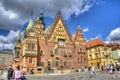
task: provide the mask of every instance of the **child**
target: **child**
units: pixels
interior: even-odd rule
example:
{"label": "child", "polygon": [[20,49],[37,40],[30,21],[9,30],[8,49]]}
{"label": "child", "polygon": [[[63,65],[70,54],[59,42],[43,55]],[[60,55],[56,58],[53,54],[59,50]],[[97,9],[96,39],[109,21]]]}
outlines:
{"label": "child", "polygon": [[22,76],[18,79],[23,80],[27,80],[24,75],[23,73]]}

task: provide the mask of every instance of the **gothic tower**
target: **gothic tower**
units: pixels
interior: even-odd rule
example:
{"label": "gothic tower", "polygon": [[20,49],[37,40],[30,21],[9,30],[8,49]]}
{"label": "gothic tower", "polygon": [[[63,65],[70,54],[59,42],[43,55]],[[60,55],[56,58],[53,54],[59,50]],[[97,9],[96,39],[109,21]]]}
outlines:
{"label": "gothic tower", "polygon": [[28,72],[32,69],[34,69],[35,73],[37,68],[37,62],[36,64],[37,60],[38,46],[38,40],[37,35],[38,37],[37,33],[36,28],[35,28],[33,20],[30,18],[29,22],[25,31],[24,36],[22,42],[22,44],[21,49],[22,47],[22,53],[21,51],[22,55],[21,67]]}
{"label": "gothic tower", "polygon": [[39,39],[45,39],[44,33],[45,27],[44,19],[43,12],[41,11],[38,18],[37,17],[35,24],[37,25],[35,25],[38,33]]}
{"label": "gothic tower", "polygon": [[19,30],[18,35],[16,40],[16,44],[14,50],[14,61],[13,65],[14,63],[14,68],[17,68],[15,67],[20,66],[21,56],[20,58],[21,54],[21,43],[20,36],[20,32]]}

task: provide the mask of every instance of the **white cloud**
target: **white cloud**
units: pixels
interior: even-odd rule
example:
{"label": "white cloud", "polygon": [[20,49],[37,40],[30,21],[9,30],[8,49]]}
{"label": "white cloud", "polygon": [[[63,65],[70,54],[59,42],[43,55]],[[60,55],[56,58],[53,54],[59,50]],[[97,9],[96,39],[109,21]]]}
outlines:
{"label": "white cloud", "polygon": [[90,29],[87,28],[83,29],[83,32],[88,32],[89,30]]}
{"label": "white cloud", "polygon": [[5,10],[1,3],[0,4],[0,9],[1,15],[8,17],[10,19],[14,19],[18,17],[18,15],[12,11],[10,10]]}
{"label": "white cloud", "polygon": [[[11,30],[8,34],[7,36],[0,35],[0,49],[12,49],[14,47],[15,41],[18,31],[14,31],[10,29],[17,29],[17,27],[15,27],[21,25],[25,23],[26,20],[27,22],[30,17],[30,14],[33,9],[34,13],[33,17],[36,18],[41,10],[42,9],[43,9],[44,15],[47,16],[51,17],[55,17],[58,10],[60,9],[64,18],[66,19],[70,18],[71,15],[75,14],[77,16],[84,12],[89,11],[89,10],[93,5],[96,1],[97,0],[63,0],[65,1],[57,0],[33,0],[35,1],[31,0],[0,0],[0,19],[1,17],[0,24],[0,28],[3,29],[7,29]],[[86,28],[85,32],[86,32],[89,30]]]}
{"label": "white cloud", "polygon": [[[89,10],[97,0],[63,0],[65,1],[57,0],[33,0],[35,1],[31,0],[6,0],[8,1],[4,0],[1,0],[0,3],[0,11],[1,15],[0,16],[3,21],[0,20],[0,27],[3,28],[9,27],[10,29],[16,27],[16,25],[18,25],[22,24],[30,18],[30,14],[33,9],[34,13],[34,17],[38,16],[38,15],[42,8],[43,10],[43,11],[45,15],[45,16],[54,17],[55,17],[58,10],[60,9],[64,18],[66,19],[71,18],[69,17],[73,14],[77,15],[76,16]],[[11,25],[11,27],[8,26]],[[7,24],[5,23],[8,22]]]}
{"label": "white cloud", "polygon": [[94,38],[101,38],[101,34],[99,34]]}
{"label": "white cloud", "polygon": [[7,36],[0,35],[0,50],[5,49],[13,49],[15,44],[16,38],[18,34],[18,31],[15,31],[11,30],[8,34]]}
{"label": "white cloud", "polygon": [[89,39],[92,40],[97,38],[101,38],[101,34],[98,34],[98,35],[93,38],[93,37]]}
{"label": "white cloud", "polygon": [[120,42],[120,27],[117,28],[111,31],[107,38],[108,40],[113,41],[118,41],[119,40]]}

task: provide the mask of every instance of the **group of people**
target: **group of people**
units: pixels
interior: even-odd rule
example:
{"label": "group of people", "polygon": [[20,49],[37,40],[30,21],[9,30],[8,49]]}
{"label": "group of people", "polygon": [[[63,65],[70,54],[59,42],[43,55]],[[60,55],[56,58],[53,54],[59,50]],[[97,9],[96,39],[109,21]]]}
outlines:
{"label": "group of people", "polygon": [[114,76],[115,70],[119,76],[120,74],[120,66],[118,64],[114,65],[115,64],[111,64],[109,65],[103,66],[101,67],[102,71],[110,74],[110,78],[116,79],[115,78],[115,74]]}
{"label": "group of people", "polygon": [[16,67],[15,71],[12,67],[12,65],[10,65],[7,71],[7,79],[10,80],[26,80],[25,76],[24,75],[26,74],[22,73],[21,73],[19,66],[17,67]]}

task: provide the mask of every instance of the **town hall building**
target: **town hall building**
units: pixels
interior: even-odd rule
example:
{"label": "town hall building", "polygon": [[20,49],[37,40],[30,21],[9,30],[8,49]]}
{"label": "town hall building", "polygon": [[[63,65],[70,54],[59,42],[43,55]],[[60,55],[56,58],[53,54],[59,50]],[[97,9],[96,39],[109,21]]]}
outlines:
{"label": "town hall building", "polygon": [[16,45],[14,49],[15,53],[14,54],[14,64],[13,62],[14,67],[18,66],[19,65],[21,69],[23,69],[27,71],[28,72],[32,69],[34,69],[34,72],[37,73],[44,73],[48,70],[52,72],[66,71],[70,71],[69,72],[73,69],[74,70],[78,70],[82,67],[87,67],[87,59],[86,46],[86,42],[82,33],[82,31],[79,25],[78,26],[75,33],[71,35],[68,30],[62,17],[60,11],[58,11],[57,15],[54,21],[45,29],[45,25],[43,13],[41,12],[38,18],[34,21],[33,21],[31,17],[24,33],[22,41],[20,38],[20,31],[19,33],[16,41]]}

